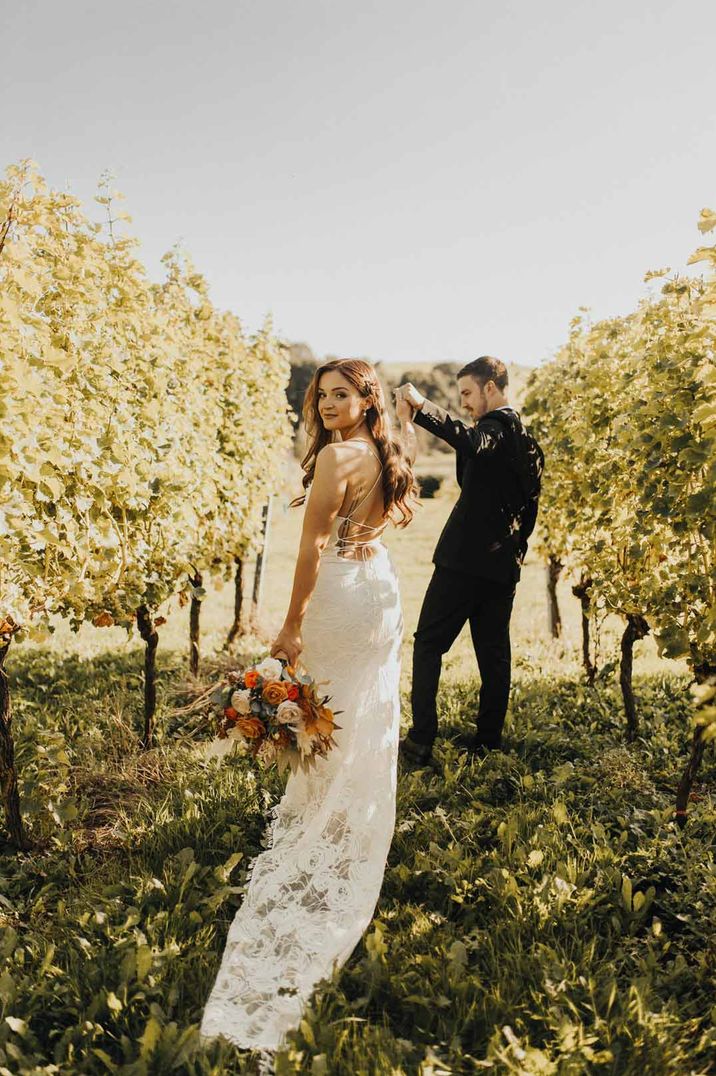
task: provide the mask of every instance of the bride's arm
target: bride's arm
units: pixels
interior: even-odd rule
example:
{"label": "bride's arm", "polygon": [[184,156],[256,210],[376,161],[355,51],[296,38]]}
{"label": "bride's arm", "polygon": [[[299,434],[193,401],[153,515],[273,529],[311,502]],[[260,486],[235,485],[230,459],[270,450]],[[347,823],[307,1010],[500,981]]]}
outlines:
{"label": "bride's arm", "polygon": [[327,544],[333,523],[343,501],[347,485],[347,470],[344,455],[339,444],[329,444],[318,453],[312,486],[307,500],[289,607],[284,623],[271,648],[272,657],[283,652],[293,666],[302,650],[301,629],[307,606],[315,588],[319,570],[320,554]]}
{"label": "bride's arm", "polygon": [[417,437],[413,421],[415,409],[396,391],[396,414],[400,424],[402,442],[411,465],[416,461],[418,446]]}

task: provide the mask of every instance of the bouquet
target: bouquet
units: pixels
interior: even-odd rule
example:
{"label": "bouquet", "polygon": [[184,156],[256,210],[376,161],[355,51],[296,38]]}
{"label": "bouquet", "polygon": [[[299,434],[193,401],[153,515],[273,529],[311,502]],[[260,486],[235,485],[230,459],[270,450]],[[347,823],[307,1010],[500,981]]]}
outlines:
{"label": "bouquet", "polygon": [[309,676],[300,674],[284,660],[268,657],[244,671],[231,671],[209,698],[217,717],[217,741],[235,741],[264,766],[276,764],[280,773],[289,765],[294,773],[300,767],[307,771],[319,757],[324,757],[335,744],[332,733],[341,727],[335,723],[333,711],[328,708],[329,696],[320,697],[317,684]]}

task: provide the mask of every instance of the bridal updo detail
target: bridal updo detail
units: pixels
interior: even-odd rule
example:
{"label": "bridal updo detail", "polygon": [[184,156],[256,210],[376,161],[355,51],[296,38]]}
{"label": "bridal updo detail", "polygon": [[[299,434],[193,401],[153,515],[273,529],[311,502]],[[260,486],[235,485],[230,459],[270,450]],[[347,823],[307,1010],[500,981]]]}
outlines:
{"label": "bridal updo detail", "polygon": [[[337,440],[336,434],[324,425],[318,408],[320,381],[324,374],[335,371],[348,382],[365,398],[372,400],[365,412],[366,425],[373,439],[381,460],[383,497],[386,516],[397,526],[405,527],[413,517],[418,491],[411,464],[399,440],[394,437],[381,384],[372,365],[361,359],[333,359],[318,367],[306,391],[303,407],[303,417],[309,446],[301,463],[304,473],[302,484],[307,491],[313,480],[318,453],[324,446]],[[305,494],[291,503],[298,506],[305,501]]]}

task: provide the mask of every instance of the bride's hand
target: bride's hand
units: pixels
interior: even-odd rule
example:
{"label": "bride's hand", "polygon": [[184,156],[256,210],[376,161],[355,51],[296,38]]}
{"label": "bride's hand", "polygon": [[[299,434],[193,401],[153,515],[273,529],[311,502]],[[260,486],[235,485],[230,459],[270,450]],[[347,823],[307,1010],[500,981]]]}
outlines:
{"label": "bride's hand", "polygon": [[416,410],[421,410],[426,398],[409,382],[398,387],[395,391],[396,399],[401,399],[406,401],[410,406]]}
{"label": "bride's hand", "polygon": [[303,649],[300,628],[288,624],[284,624],[272,645],[270,653],[273,658],[283,654],[287,659],[290,666],[295,667],[297,660]]}
{"label": "bride's hand", "polygon": [[415,413],[415,409],[411,405],[403,396],[396,393],[395,408],[397,418],[401,424],[412,421]]}

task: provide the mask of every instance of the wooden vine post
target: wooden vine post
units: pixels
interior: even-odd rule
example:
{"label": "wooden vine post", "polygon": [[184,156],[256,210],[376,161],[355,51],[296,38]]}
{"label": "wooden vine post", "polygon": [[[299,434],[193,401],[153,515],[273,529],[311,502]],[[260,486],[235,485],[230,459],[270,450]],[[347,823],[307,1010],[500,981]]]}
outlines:
{"label": "wooden vine post", "polygon": [[7,617],[0,626],[0,781],[5,818],[11,842],[17,850],[25,850],[29,847],[25,834],[20,809],[17,774],[15,764],[10,695],[8,678],[4,665],[13,634],[18,627],[11,618]]}
{"label": "wooden vine post", "polygon": [[[675,811],[677,823],[681,829],[686,825],[688,805],[691,795],[694,782],[701,765],[706,744],[705,732],[707,725],[698,724],[693,735],[690,755],[682,775],[677,789]],[[698,686],[709,685],[716,690],[716,666],[705,663],[694,669],[695,681]],[[713,702],[713,694],[710,701]]]}
{"label": "wooden vine post", "polygon": [[234,604],[233,621],[228,634],[226,644],[226,649],[230,648],[240,633],[241,629],[241,622],[243,599],[244,561],[241,556],[235,556],[234,590]]}
{"label": "wooden vine post", "polygon": [[158,643],[158,634],[156,628],[159,618],[155,621],[146,605],[141,605],[137,610],[137,624],[140,635],[145,642],[144,681],[144,733],[141,741],[142,747],[146,750],[150,749],[153,745],[154,720],[156,711],[156,651]]}
{"label": "wooden vine post", "polygon": [[592,584],[592,580],[583,575],[579,582],[572,587],[573,594],[579,599],[581,607],[582,649],[582,658],[588,684],[592,687],[596,676],[597,668],[590,655],[590,592]]}
{"label": "wooden vine post", "polygon": [[261,542],[257,556],[252,598],[252,618],[254,623],[258,622],[260,608],[263,590],[263,577],[265,562],[268,555],[270,528],[271,499],[270,496],[263,508],[262,515],[262,527]]}
{"label": "wooden vine post", "polygon": [[627,623],[621,641],[620,683],[627,722],[627,738],[632,741],[638,733],[639,725],[633,688],[633,650],[635,642],[645,637],[650,631],[649,625],[643,616],[636,614],[628,614]]}
{"label": "wooden vine post", "polygon": [[193,574],[189,576],[191,591],[190,620],[190,657],[189,662],[191,675],[198,676],[200,655],[200,619],[201,603],[205,594],[202,574],[197,568],[193,567]]}
{"label": "wooden vine post", "polygon": [[550,636],[555,639],[560,638],[562,633],[562,624],[556,589],[563,567],[562,561],[550,553],[546,568],[548,609],[548,623]]}

